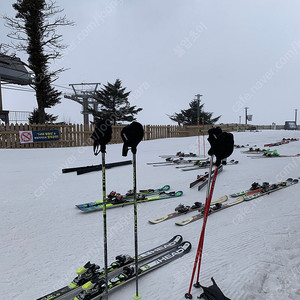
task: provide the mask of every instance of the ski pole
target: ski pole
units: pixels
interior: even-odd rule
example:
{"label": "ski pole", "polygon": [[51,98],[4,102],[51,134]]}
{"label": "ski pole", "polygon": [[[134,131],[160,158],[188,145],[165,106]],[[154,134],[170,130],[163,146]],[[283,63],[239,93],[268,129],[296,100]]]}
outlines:
{"label": "ski pole", "polygon": [[[202,235],[202,231],[199,240],[195,258],[192,274],[190,283],[188,293],[185,294],[185,298],[188,299],[192,299],[191,290],[193,282],[196,269],[199,258],[201,245]],[[207,210],[208,198],[209,200],[210,192],[210,188],[212,171],[213,159],[213,155],[210,160],[210,164],[208,176],[208,182],[206,198],[205,205],[205,211]],[[203,228],[202,226],[202,230],[203,232]]]}
{"label": "ski pole", "polygon": [[[223,159],[228,157],[232,154],[234,146],[234,142],[233,135],[230,133],[222,132],[222,128],[219,127],[215,128],[211,128],[208,132],[208,140],[211,145],[211,147],[208,153],[211,157],[211,165],[214,154],[216,157],[216,167],[214,175],[212,180],[209,194],[207,198],[206,198],[203,224],[197,250],[193,269],[192,278],[190,284],[188,293],[185,294],[185,298],[192,299],[191,290],[197,264],[199,262],[197,283],[195,285],[196,287],[200,286],[199,279],[202,254],[204,239],[205,229],[210,207],[213,192],[216,179],[218,173],[218,169],[222,160]],[[211,169],[210,174],[211,176]]]}
{"label": "ski pole", "polygon": [[204,238],[206,225],[207,219],[209,212],[210,206],[214,188],[217,175],[218,171],[218,167],[216,167],[211,185],[210,194],[208,200],[208,202],[205,207],[205,211],[203,223],[202,227],[201,238],[201,243],[199,256],[198,261],[198,266],[197,279],[195,285],[194,283],[194,287],[198,287],[199,289],[200,285],[199,280],[201,263],[203,250]]}
{"label": "ski pole", "polygon": [[136,122],[132,122],[131,124],[123,128],[121,132],[121,136],[124,142],[122,153],[123,156],[127,156],[129,146],[133,155],[133,185],[134,207],[134,234],[135,256],[135,267],[136,287],[136,291],[133,299],[140,299],[141,297],[138,292],[138,277],[139,273],[138,264],[138,236],[137,203],[137,195],[136,190],[137,192],[136,177],[136,158],[137,146],[144,136],[144,131],[143,127],[140,123]]}
{"label": "ski pole", "polygon": [[136,292],[134,296],[134,299],[140,299],[141,297],[138,292],[138,225],[137,202],[137,195],[136,190],[137,192],[136,175],[136,155],[137,154],[133,153],[133,184],[134,204],[134,230],[135,250],[135,257],[136,283]]}
{"label": "ski pole", "polygon": [[106,284],[105,289],[105,296],[107,300],[108,298],[108,284],[107,286],[108,278],[108,259],[107,240],[107,224],[106,205],[106,180],[105,161],[105,152],[102,152],[102,184],[103,204],[103,231],[104,251],[104,259],[105,279]]}
{"label": "ski pole", "polygon": [[102,120],[98,119],[95,123],[95,129],[91,137],[94,141],[94,155],[98,155],[101,151],[102,155],[102,186],[103,208],[103,232],[104,254],[104,261],[105,279],[106,283],[105,288],[105,298],[108,299],[108,284],[107,286],[108,278],[108,265],[107,242],[107,230],[106,207],[106,181],[105,158],[106,146],[111,139],[112,135],[112,131],[111,124],[109,120]]}

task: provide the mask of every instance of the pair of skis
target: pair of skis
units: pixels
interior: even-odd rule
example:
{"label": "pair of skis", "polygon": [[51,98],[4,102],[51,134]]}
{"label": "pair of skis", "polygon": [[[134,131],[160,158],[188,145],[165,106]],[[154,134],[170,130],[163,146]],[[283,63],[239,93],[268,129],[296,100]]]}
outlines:
{"label": "pair of skis", "polygon": [[265,144],[264,147],[270,147],[277,146],[285,144],[287,144],[292,141],[299,141],[299,138],[283,138],[282,140],[278,142]]}
{"label": "pair of skis", "polygon": [[178,152],[174,155],[175,154],[163,155],[159,155],[159,157],[164,158],[173,158],[188,157],[200,157],[200,156],[194,153],[190,152],[191,153],[185,153],[180,151]]}
{"label": "pair of skis", "polygon": [[[269,189],[264,190],[260,188],[256,190],[246,190],[242,192],[233,194],[230,196],[235,195],[236,199],[230,202],[223,205],[221,203],[217,203],[212,207],[211,208],[209,214],[212,214],[224,209],[225,209],[243,202],[244,201],[250,201],[262,196],[266,195],[271,193],[291,186],[296,184],[300,181],[297,179],[288,178],[287,180],[282,182],[278,184],[270,185]],[[191,223],[204,217],[203,212],[200,212],[200,213],[196,215],[186,219],[180,221],[175,223],[175,224],[180,226],[184,226]]]}
{"label": "pair of skis", "polygon": [[[153,189],[147,189],[139,190],[139,193],[136,195],[138,196],[149,195],[157,194],[159,193],[168,191],[170,188],[170,186],[168,185],[162,186],[164,187]],[[115,197],[120,196],[124,199],[129,199],[133,198],[134,195],[133,190],[129,190],[126,194],[122,195],[113,191],[106,197],[106,202],[110,202],[113,203]],[[87,207],[96,205],[103,202],[103,200],[99,200],[101,201],[86,202],[88,203],[78,204],[81,206],[85,206]]]}
{"label": "pair of skis", "polygon": [[267,155],[263,154],[265,155],[255,156],[249,156],[253,159],[268,158],[277,158],[280,157],[278,158],[282,157],[280,158],[285,157],[299,157],[300,155],[300,154],[284,155],[279,154],[277,155],[272,155],[272,153],[269,155]]}
{"label": "pair of skis", "polygon": [[[184,207],[187,209],[183,212],[177,211],[174,212],[161,217],[150,220],[149,219],[149,223],[153,224],[157,224],[162,222],[179,216],[195,211],[200,210],[204,208],[204,205],[201,203],[198,204],[194,203],[197,204],[190,207],[188,206]],[[212,201],[210,205],[213,206],[219,203],[222,203],[228,200],[228,198],[227,196],[223,196],[218,199],[214,201]]]}
{"label": "pair of skis", "polygon": [[[208,162],[208,158],[194,158],[196,157],[186,158],[181,157],[179,158],[167,158],[166,161],[160,162],[155,162],[147,163],[147,165],[152,165],[153,167],[162,166],[182,165],[195,165]],[[181,166],[179,167],[184,167],[182,166]]]}
{"label": "pair of skis", "polygon": [[299,179],[295,179],[289,178],[285,181],[281,182],[277,184],[273,184],[266,188],[258,189],[256,193],[252,191],[245,193],[245,195],[243,197],[245,201],[250,201],[257,198],[285,188],[297,184],[299,181]]}
{"label": "pair of skis", "polygon": [[[194,186],[198,185],[198,191],[202,189],[208,183],[208,179],[209,175],[207,171],[204,175],[198,175],[196,180],[190,183],[190,188],[194,187]],[[218,169],[218,173],[220,173],[223,169],[223,165],[221,165]],[[211,178],[212,178],[213,174],[214,176],[215,168],[212,172]]]}
{"label": "pair of skis", "polygon": [[[268,149],[263,149],[261,150],[258,148],[254,150],[245,151],[242,153],[252,154],[247,156],[255,159],[260,158],[261,158],[286,157],[296,157],[300,156],[300,154],[290,155],[282,155],[277,152],[277,150],[270,151],[272,150]],[[253,156],[253,154],[263,154],[261,155]]]}
{"label": "pair of skis", "polygon": [[109,293],[121,286],[133,280],[137,273],[139,278],[144,275],[154,270],[175,260],[181,257],[190,251],[191,247],[191,243],[187,241],[180,244],[180,245],[169,251],[163,254],[159,257],[147,263],[140,265],[136,271],[134,264],[127,267],[124,267],[122,272],[116,276],[112,278],[107,282],[102,279],[93,279],[82,287],[83,291],[74,298],[74,300],[93,300],[102,299],[104,295],[104,291],[106,286],[108,286],[108,291]]}
{"label": "pair of skis", "polygon": [[250,147],[248,150],[242,151],[241,152],[241,153],[250,154],[260,154],[264,152],[265,150],[266,152],[266,149],[254,148]]}
{"label": "pair of skis", "polygon": [[[205,163],[191,167],[185,167],[180,169],[183,171],[187,171],[196,170],[206,168],[210,167],[209,166],[209,161],[207,164],[205,161]],[[230,161],[225,164],[228,165],[235,165],[239,163],[239,161],[235,160],[230,160]]]}
{"label": "pair of skis", "polygon": [[[70,284],[37,299],[38,300],[50,300],[63,298],[88,299],[99,299],[99,297],[103,296],[105,280],[104,281],[105,269],[101,268],[97,265],[89,262],[76,271],[77,275]],[[192,245],[188,242],[183,242],[183,239],[181,235],[176,235],[167,242],[146,251],[138,255],[139,268],[138,271],[140,276],[153,270],[182,256],[190,251]],[[123,285],[134,278],[135,275],[125,280],[121,280],[128,267],[132,267],[132,264],[135,260],[133,256],[125,255],[118,255],[115,261],[108,266],[107,269],[109,274],[116,274],[113,278],[108,281],[108,290],[109,292],[119,286]],[[96,292],[94,287],[97,283],[101,284],[98,291]],[[146,262],[151,259],[151,261]]]}
{"label": "pair of skis", "polygon": [[[171,186],[167,185],[158,190],[153,190],[157,192],[152,193],[154,194],[148,193],[144,194],[142,193],[137,195],[137,200],[136,198],[137,203],[141,203],[159,200],[177,197],[179,197],[183,195],[183,191],[174,191],[168,192],[168,191],[170,187]],[[76,205],[77,208],[84,212],[89,212],[101,210],[103,209],[103,201],[95,201],[97,202],[93,202],[81,204]],[[116,201],[112,202],[108,201],[106,203],[106,207],[107,209],[111,208],[122,207],[126,205],[130,205],[134,203],[134,199],[131,197],[128,198],[124,197],[126,198],[120,200],[120,202]]]}

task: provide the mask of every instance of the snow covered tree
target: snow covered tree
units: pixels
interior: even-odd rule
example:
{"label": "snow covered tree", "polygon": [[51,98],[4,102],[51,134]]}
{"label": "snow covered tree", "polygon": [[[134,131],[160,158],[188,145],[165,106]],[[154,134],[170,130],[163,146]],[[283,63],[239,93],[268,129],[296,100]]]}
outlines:
{"label": "snow covered tree", "polygon": [[61,50],[67,47],[61,43],[62,35],[57,34],[56,30],[58,26],[72,25],[73,23],[67,20],[65,16],[61,17],[57,15],[63,11],[55,6],[55,2],[42,0],[18,0],[12,6],[17,12],[15,18],[5,16],[6,26],[12,30],[8,37],[19,42],[16,44],[12,43],[12,49],[19,51],[25,51],[28,55],[28,62],[27,66],[31,69],[34,74],[34,78],[32,86],[36,93],[36,97],[38,106],[38,115],[39,123],[46,123],[46,117],[45,109],[53,106],[60,102],[61,92],[57,91],[51,84],[57,79],[57,74],[65,70],[62,68],[55,70],[50,70],[50,63],[62,56]]}
{"label": "snow covered tree", "polygon": [[[180,113],[176,113],[170,116],[169,116],[171,120],[177,122],[179,126],[180,125],[197,125],[198,123],[198,100],[196,99],[189,103],[190,108],[181,111]],[[199,120],[200,124],[202,124],[203,120],[205,125],[209,125],[213,124],[217,122],[221,116],[215,117],[217,118],[212,118],[213,113],[203,111],[204,104],[202,104],[199,100]]]}
{"label": "snow covered tree", "polygon": [[135,106],[130,106],[128,99],[130,92],[126,92],[126,87],[124,88],[122,87],[122,83],[120,79],[116,79],[115,84],[107,83],[102,89],[96,93],[95,100],[99,103],[100,107],[99,111],[91,110],[95,118],[101,118],[110,119],[114,126],[118,121],[122,121],[131,122],[135,120],[135,115],[143,109]]}

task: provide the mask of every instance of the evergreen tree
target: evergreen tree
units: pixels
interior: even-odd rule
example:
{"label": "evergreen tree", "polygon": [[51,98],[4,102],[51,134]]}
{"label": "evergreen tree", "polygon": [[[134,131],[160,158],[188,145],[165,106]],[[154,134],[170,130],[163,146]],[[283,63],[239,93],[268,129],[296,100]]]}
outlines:
{"label": "evergreen tree", "polygon": [[[30,124],[39,124],[39,111],[38,109],[34,109],[32,113],[29,115],[28,120]],[[45,113],[45,123],[52,123],[56,121],[58,117],[51,114]]]}
{"label": "evergreen tree", "polygon": [[100,106],[100,110],[96,111],[90,108],[95,118],[101,118],[110,119],[114,126],[118,121],[122,121],[131,122],[135,120],[135,115],[143,109],[141,108],[136,108],[136,106],[130,106],[128,99],[130,92],[126,92],[126,86],[124,89],[122,86],[121,80],[117,79],[114,84],[108,83],[99,91],[96,92],[95,100],[97,101]]}
{"label": "evergreen tree", "polygon": [[28,62],[27,66],[31,69],[34,74],[34,79],[32,85],[36,92],[36,96],[38,107],[38,123],[46,123],[46,117],[45,108],[49,108],[60,102],[61,92],[58,91],[50,84],[57,79],[57,74],[65,70],[63,68],[53,71],[50,70],[50,62],[62,56],[61,50],[67,47],[61,44],[62,35],[55,33],[58,26],[72,25],[73,23],[68,21],[65,16],[62,17],[56,16],[63,11],[55,6],[55,2],[49,1],[48,3],[44,0],[18,0],[12,6],[17,12],[15,18],[4,17],[7,27],[13,31],[7,36],[19,42],[11,46],[16,50],[23,51],[28,54]]}
{"label": "evergreen tree", "polygon": [[[196,99],[189,103],[190,108],[181,111],[180,113],[176,113],[170,116],[169,116],[171,120],[177,122],[179,126],[180,125],[198,125],[198,100]],[[221,116],[215,117],[217,118],[212,118],[213,113],[206,112],[203,110],[204,104],[202,104],[199,100],[199,120],[200,124],[202,124],[203,120],[205,125],[209,125],[213,124],[217,122]]]}

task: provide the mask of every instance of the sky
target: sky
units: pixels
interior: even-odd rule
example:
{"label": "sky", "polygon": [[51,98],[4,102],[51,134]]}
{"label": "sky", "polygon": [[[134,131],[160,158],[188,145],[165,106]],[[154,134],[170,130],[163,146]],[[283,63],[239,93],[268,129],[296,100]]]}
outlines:
{"label": "sky", "polygon": [[[213,117],[221,116],[219,123],[245,123],[245,106],[254,119],[248,124],[283,124],[288,120],[295,120],[296,109],[300,109],[300,86],[298,82],[300,77],[300,2],[296,0],[283,1],[271,0],[191,1],[163,1],[153,0],[135,1],[113,0],[107,1],[91,0],[81,1],[59,0],[55,2],[63,10],[68,19],[74,21],[76,25],[57,29],[63,36],[63,42],[70,46],[63,51],[63,58],[55,63],[52,68],[63,67],[67,69],[55,83],[58,90],[71,95],[70,83],[98,83],[104,84],[113,83],[118,77],[127,91],[132,91],[129,100],[131,104],[144,109],[137,116],[137,120],[143,124],[161,125],[166,124],[177,125],[167,116],[188,108],[196,94],[202,94],[201,101],[204,106],[204,111],[213,113]],[[33,92],[9,90],[4,84],[2,89],[3,109],[32,111],[37,105]],[[63,97],[61,103],[46,111],[59,116],[58,121],[77,123],[83,123],[82,109],[79,104]],[[1,1],[1,14],[12,17],[16,14],[11,5],[16,1]],[[1,18],[1,42],[10,42],[6,35],[9,31]],[[26,61],[26,55],[20,52],[20,57]]]}

